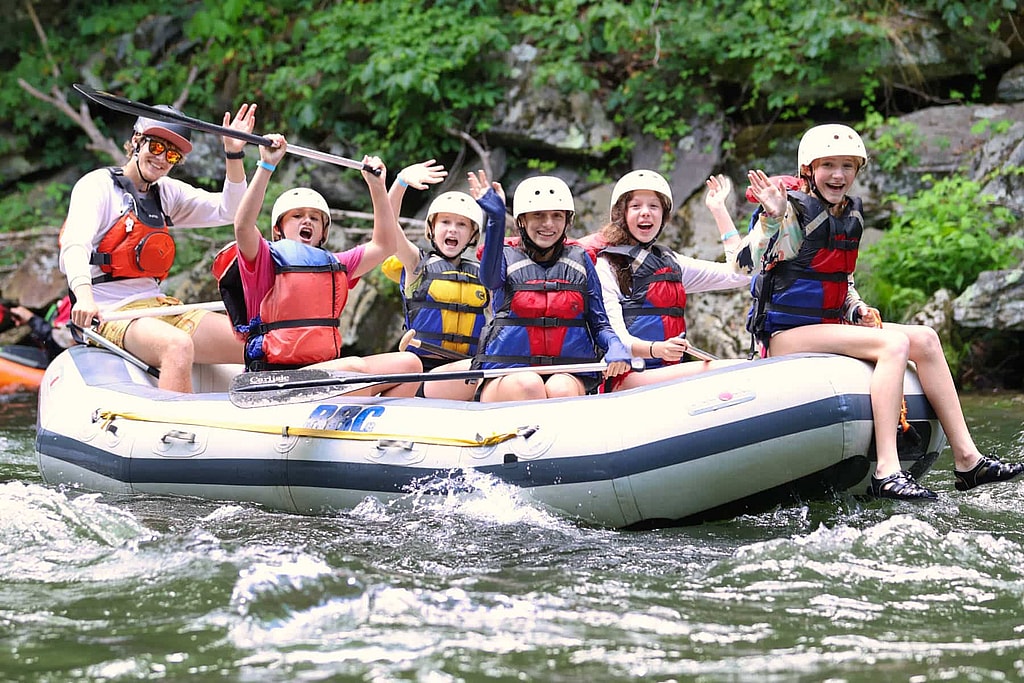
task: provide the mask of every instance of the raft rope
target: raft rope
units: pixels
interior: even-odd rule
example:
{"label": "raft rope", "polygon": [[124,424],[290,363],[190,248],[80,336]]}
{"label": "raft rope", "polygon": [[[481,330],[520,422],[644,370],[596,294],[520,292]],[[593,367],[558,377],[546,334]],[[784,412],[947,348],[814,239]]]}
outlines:
{"label": "raft rope", "polygon": [[406,435],[311,428],[307,427],[277,426],[248,423],[237,423],[214,420],[173,419],[143,415],[138,413],[103,410],[98,410],[94,415],[94,421],[103,421],[102,428],[107,429],[115,419],[119,419],[142,422],[217,428],[240,431],[270,434],[278,434],[283,437],[306,437],[361,441],[389,441],[418,443],[434,445],[468,447],[480,447],[493,446],[521,436],[527,438],[536,431],[536,427],[521,427],[511,432],[497,433],[484,437],[478,434],[475,439],[470,439],[423,435]]}

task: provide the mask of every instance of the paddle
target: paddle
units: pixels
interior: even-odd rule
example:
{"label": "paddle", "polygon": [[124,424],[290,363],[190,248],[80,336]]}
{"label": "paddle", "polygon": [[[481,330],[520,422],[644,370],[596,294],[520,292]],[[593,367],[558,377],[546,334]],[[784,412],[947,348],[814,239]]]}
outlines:
{"label": "paddle", "polygon": [[[113,110],[132,115],[181,124],[191,129],[237,139],[263,146],[273,146],[273,142],[268,138],[228,127],[203,121],[178,112],[167,111],[153,106],[124,98],[80,84],[74,84],[73,88],[84,97]],[[379,176],[381,169],[374,169],[355,160],[320,151],[289,144],[287,148],[287,153],[358,170],[371,172]]]}
{"label": "paddle", "polygon": [[212,301],[199,303],[135,309],[110,311],[101,313],[104,322],[127,320],[150,317],[159,317],[180,315],[193,310],[225,311],[225,304],[221,301]]}
{"label": "paddle", "polygon": [[[608,364],[603,362],[542,366],[529,366],[444,372],[418,373],[400,373],[373,375],[307,368],[290,370],[278,370],[242,373],[233,379],[229,391],[229,397],[232,404],[239,407],[251,407],[301,402],[349,394],[359,390],[385,384],[453,380],[480,380],[496,378],[511,374],[531,372],[542,374],[604,372]],[[636,371],[643,371],[643,361],[634,358],[630,366]]]}
{"label": "paddle", "polygon": [[400,351],[404,351],[410,346],[430,352],[442,358],[453,360],[463,360],[471,357],[470,356],[445,348],[442,346],[423,341],[415,338],[416,329],[409,329],[403,336],[400,341],[398,347]]}
{"label": "paddle", "polygon": [[74,338],[80,343],[84,343],[83,338],[91,342],[100,347],[112,352],[141,369],[155,378],[159,379],[160,375],[159,369],[146,363],[142,360],[124,349],[120,348],[115,344],[91,329],[79,327],[73,323],[68,324]]}
{"label": "paddle", "polygon": [[690,345],[685,353],[687,353],[697,359],[704,361],[711,361],[720,360],[719,357],[694,346]]}

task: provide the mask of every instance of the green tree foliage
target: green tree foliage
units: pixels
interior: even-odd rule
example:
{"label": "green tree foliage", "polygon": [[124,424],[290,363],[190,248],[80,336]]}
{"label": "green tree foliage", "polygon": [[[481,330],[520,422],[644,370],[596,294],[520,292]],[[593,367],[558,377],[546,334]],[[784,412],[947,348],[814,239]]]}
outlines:
{"label": "green tree foliage", "polygon": [[10,44],[0,48],[0,60],[13,76],[0,83],[0,114],[16,137],[7,143],[23,145],[54,125],[70,131],[74,125],[17,86],[19,76],[45,90],[83,80],[142,102],[174,100],[195,70],[188,103],[191,112],[219,112],[246,98],[264,106],[263,125],[301,137],[411,158],[450,151],[458,145],[452,130],[485,136],[509,74],[502,57],[512,45],[528,44],[538,49],[534,78],[565,93],[586,92],[599,96],[614,119],[631,122],[641,131],[666,141],[687,133],[687,116],[700,111],[761,111],[772,117],[803,118],[812,107],[845,107],[828,99],[828,82],[839,64],[857,63],[868,75],[897,60],[902,46],[899,32],[908,16],[933,16],[982,47],[1017,3],[1009,0],[895,2],[888,0],[802,2],[798,0],[697,0],[685,3],[627,3],[609,0],[436,0],[419,4],[394,0],[327,2],[315,0],[229,0],[170,3],[153,0],[70,1],[32,0],[49,38],[49,47],[60,71],[54,71],[24,9],[16,12]]}
{"label": "green tree foliage", "polygon": [[932,186],[910,198],[894,194],[886,199],[897,207],[891,225],[879,242],[864,250],[863,263],[870,276],[857,283],[864,297],[881,310],[884,319],[901,320],[943,287],[958,296],[984,271],[1011,267],[1019,263],[1024,242],[1021,238],[1006,235],[1017,219],[1009,209],[995,203],[993,197],[982,193],[980,183],[958,176],[939,179],[924,176]]}
{"label": "green tree foliage", "polygon": [[[694,114],[718,113],[753,120],[802,118],[831,108],[843,111],[852,104],[833,100],[828,82],[841,64],[857,63],[864,71],[864,103],[853,103],[886,117],[880,72],[900,59],[901,29],[909,17],[928,16],[985,48],[1008,11],[1020,11],[1013,0],[895,2],[888,0],[802,2],[798,0],[696,0],[684,3],[629,3],[612,0],[438,0],[416,3],[394,0],[324,2],[320,0],[30,0],[48,39],[43,45],[23,3],[17,3],[0,55],[6,73],[0,84],[0,118],[6,123],[0,153],[19,149],[55,170],[67,166],[83,170],[97,164],[84,150],[86,137],[63,113],[29,95],[17,84],[21,78],[43,92],[59,89],[77,107],[70,85],[81,81],[142,102],[172,102],[187,88],[186,112],[210,120],[248,100],[260,104],[259,129],[356,156],[366,151],[382,155],[392,167],[427,157],[450,158],[464,145],[459,136],[466,133],[486,145],[494,114],[515,75],[505,57],[515,45],[535,48],[532,86],[544,85],[565,96],[585,92],[604,105],[608,117],[668,144],[687,134]],[[103,133],[124,128],[123,115],[93,111]],[[629,141],[609,140],[602,147],[611,165],[621,160]]]}

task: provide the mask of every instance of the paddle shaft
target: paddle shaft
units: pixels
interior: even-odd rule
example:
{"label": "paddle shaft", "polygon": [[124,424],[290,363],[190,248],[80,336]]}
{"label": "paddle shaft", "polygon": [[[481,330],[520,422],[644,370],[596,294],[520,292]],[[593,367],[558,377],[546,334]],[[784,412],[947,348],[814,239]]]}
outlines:
{"label": "paddle shaft", "polygon": [[151,317],[176,316],[195,310],[221,311],[225,310],[225,305],[221,300],[201,303],[173,305],[168,306],[101,312],[102,322],[108,322],[130,320]]}
{"label": "paddle shaft", "polygon": [[720,360],[719,357],[691,345],[685,352],[697,359],[704,361],[711,361]]}
{"label": "paddle shaft", "polygon": [[416,329],[409,329],[403,336],[399,343],[398,347],[400,351],[404,351],[410,346],[424,350],[446,359],[453,360],[464,360],[470,358],[470,356],[445,348],[442,346],[423,341],[415,338]]}
{"label": "paddle shaft", "polygon": [[608,365],[603,362],[542,366],[527,366],[427,373],[402,373],[371,375],[363,374],[330,374],[326,376],[309,376],[305,379],[295,379],[304,373],[330,372],[313,369],[290,371],[268,371],[259,375],[251,372],[235,378],[249,382],[232,388],[233,392],[251,393],[286,389],[343,386],[351,384],[372,385],[451,380],[485,380],[513,374],[532,372],[538,374],[579,373],[604,372]]}
{"label": "paddle shaft", "polygon": [[161,376],[159,369],[146,363],[142,360],[124,349],[120,348],[115,344],[91,329],[79,327],[70,322],[68,326],[72,329],[73,335],[76,334],[100,347],[112,352],[136,366],[157,379]]}
{"label": "paddle shaft", "polygon": [[[695,358],[704,361],[711,361],[720,360],[720,358],[712,354],[690,344],[685,352]],[[686,335],[685,331],[678,335],[678,339],[686,340]]]}
{"label": "paddle shaft", "polygon": [[[137,102],[79,84],[74,84],[74,89],[89,100],[123,113],[180,124],[199,131],[242,140],[257,145],[273,147],[275,142],[266,137],[242,131],[194,118],[181,113],[159,109],[151,105]],[[380,175],[380,169],[375,169],[359,161],[320,151],[289,144],[286,152],[294,155]]]}

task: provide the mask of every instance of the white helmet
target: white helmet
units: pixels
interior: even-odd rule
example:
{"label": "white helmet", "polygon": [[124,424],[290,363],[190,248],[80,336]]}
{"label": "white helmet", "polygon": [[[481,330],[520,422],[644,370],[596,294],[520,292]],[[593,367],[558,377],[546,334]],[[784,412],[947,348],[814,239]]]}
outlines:
{"label": "white helmet", "polygon": [[861,169],[866,164],[867,160],[866,148],[860,136],[855,130],[848,126],[840,124],[824,124],[812,128],[805,132],[800,141],[798,151],[798,171],[804,166],[810,167],[815,160],[826,157],[835,156],[852,156],[861,158]]}
{"label": "white helmet", "polygon": [[433,200],[428,208],[426,220],[428,232],[432,229],[434,217],[440,213],[448,213],[464,217],[471,221],[478,232],[483,226],[483,210],[473,197],[466,193],[455,191],[449,191],[440,195]]}
{"label": "white helmet", "polygon": [[281,194],[273,204],[271,226],[276,227],[281,216],[290,210],[302,208],[314,208],[324,213],[324,232],[321,244],[326,242],[331,220],[330,209],[324,197],[319,193],[309,188],[292,188]]}
{"label": "white helmet", "polygon": [[673,205],[673,199],[671,189],[665,178],[657,172],[649,170],[636,170],[628,173],[620,178],[614,187],[612,194],[610,205],[612,209],[623,195],[633,191],[642,190],[652,191],[662,196],[667,200],[668,208],[665,213],[670,213]]}
{"label": "white helmet", "polygon": [[513,216],[517,219],[523,214],[536,211],[548,211],[561,210],[567,212],[567,228],[571,223],[571,219],[574,214],[574,203],[571,191],[567,184],[562,180],[554,176],[536,176],[525,179],[518,185],[513,198]]}

